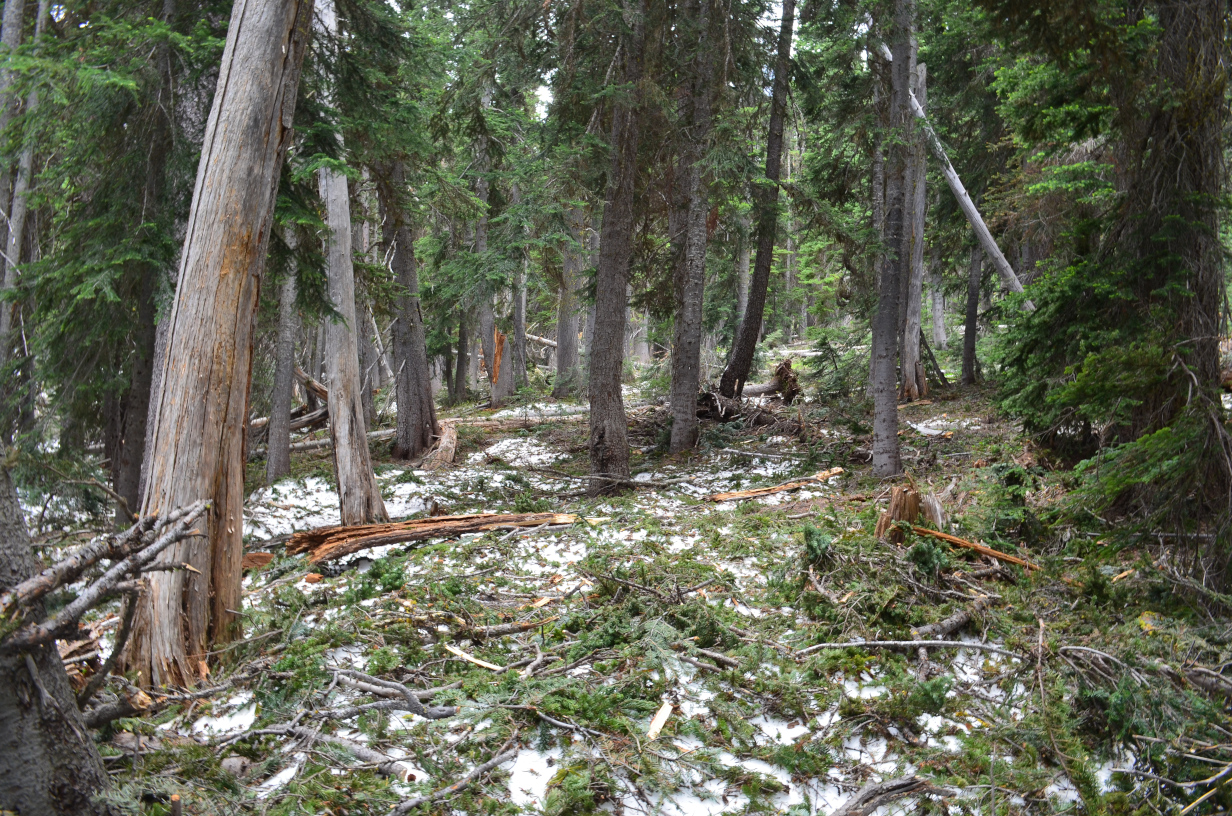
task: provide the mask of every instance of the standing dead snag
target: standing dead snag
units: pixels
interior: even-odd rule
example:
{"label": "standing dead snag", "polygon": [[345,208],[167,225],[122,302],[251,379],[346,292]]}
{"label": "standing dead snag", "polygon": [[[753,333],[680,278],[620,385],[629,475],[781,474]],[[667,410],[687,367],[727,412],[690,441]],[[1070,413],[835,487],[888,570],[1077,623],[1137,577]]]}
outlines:
{"label": "standing dead snag", "polygon": [[138,673],[144,685],[189,684],[205,674],[207,644],[231,640],[241,634],[237,610],[241,602],[242,516],[245,431],[254,324],[281,165],[290,140],[301,65],[312,15],[313,0],[239,1],[234,5],[215,96],[206,129],[182,256],[176,297],[169,323],[166,358],[153,416],[143,516],[204,500],[211,501],[206,534],[173,545],[160,557],[163,563],[188,563],[195,571],[161,571],[150,576],[151,591],[142,599],[125,667]]}

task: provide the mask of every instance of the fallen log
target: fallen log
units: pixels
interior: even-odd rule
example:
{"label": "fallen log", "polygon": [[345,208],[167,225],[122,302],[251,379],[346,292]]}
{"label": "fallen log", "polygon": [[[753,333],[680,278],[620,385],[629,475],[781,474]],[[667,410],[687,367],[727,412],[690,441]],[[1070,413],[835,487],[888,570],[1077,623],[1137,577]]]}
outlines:
{"label": "fallen log", "polygon": [[531,334],[525,334],[527,340],[533,342],[540,344],[547,347],[555,349],[559,346],[556,341],[543,337]]}
{"label": "fallen log", "polygon": [[773,377],[767,384],[745,384],[740,395],[745,397],[762,396],[775,393],[781,394],[784,403],[790,405],[796,396],[801,393],[797,375],[792,368],[792,359],[789,357],[781,362],[775,369]]}
{"label": "fallen log", "polygon": [[317,398],[324,402],[328,401],[328,389],[323,385],[304,372],[302,368],[296,366],[294,370],[296,379],[309,391],[314,394]]}
{"label": "fallen log", "polygon": [[386,524],[323,527],[293,534],[286,544],[287,554],[309,553],[309,563],[319,563],[332,560],[378,546],[406,543],[434,538],[451,538],[462,534],[480,532],[510,527],[538,526],[544,524],[573,524],[578,517],[572,514],[542,513],[507,514],[481,514],[433,517]]}
{"label": "fallen log", "polygon": [[[328,408],[324,406],[315,411],[304,413],[297,417],[293,413],[289,426],[289,431],[299,431],[317,424],[328,419]],[[269,417],[260,417],[250,422],[248,428],[250,433],[264,429],[268,425]]]}
{"label": "fallen log", "polygon": [[804,479],[767,487],[747,490],[712,494],[707,497],[708,501],[718,502],[747,499],[784,492],[819,483],[823,483],[830,478],[843,473],[843,468],[832,468]]}
{"label": "fallen log", "polygon": [[1021,558],[994,550],[988,547],[945,533],[913,525],[912,529],[914,533],[933,537],[959,547],[966,548],[995,559],[1019,565],[1031,570],[1037,570],[1041,569],[1038,565]]}

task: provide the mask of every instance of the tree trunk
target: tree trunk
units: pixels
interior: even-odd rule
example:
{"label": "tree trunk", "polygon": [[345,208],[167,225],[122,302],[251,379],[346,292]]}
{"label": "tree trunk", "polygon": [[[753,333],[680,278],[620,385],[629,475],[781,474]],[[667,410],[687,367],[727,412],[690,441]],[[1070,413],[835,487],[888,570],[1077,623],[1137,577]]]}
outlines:
{"label": "tree trunk", "polygon": [[357,303],[355,332],[358,352],[360,381],[359,394],[363,412],[365,427],[369,429],[375,428],[377,417],[376,411],[375,392],[379,386],[379,359],[373,339],[373,324],[364,305]]}
{"label": "tree trunk", "polygon": [[[33,138],[27,134],[23,139],[25,143],[18,162],[18,173],[9,210],[6,250],[2,260],[4,269],[2,294],[16,289],[20,261],[24,243],[28,206],[28,195],[33,169]],[[4,302],[0,306],[0,369],[6,367],[10,361],[14,338],[10,336],[14,327],[17,304]],[[11,110],[8,89],[3,83],[11,82],[11,76],[5,71],[0,80],[0,103],[3,107],[0,129],[7,125],[8,114]],[[40,0],[36,20],[35,40],[40,38],[45,27],[49,9],[49,0]],[[38,96],[34,90],[27,97],[26,108],[31,115],[38,106]],[[6,169],[2,196],[7,196],[7,162]],[[14,0],[11,5],[21,7],[21,0]],[[4,19],[7,24],[9,10],[7,4]],[[8,32],[0,32],[1,40]],[[20,20],[20,8],[15,12]],[[20,31],[15,37],[20,38]]]}
{"label": "tree trunk", "polygon": [[265,3],[241,0],[234,5],[213,103],[208,121],[182,256],[175,303],[169,322],[166,357],[155,412],[142,514],[160,513],[203,499],[211,500],[206,536],[186,539],[161,554],[159,564],[188,563],[195,569],[158,571],[149,575],[150,592],[142,598],[126,663],[146,685],[189,685],[206,673],[205,654],[209,643],[229,641],[241,633],[237,612],[241,603],[242,514],[245,432],[254,324],[281,164],[289,142],[300,69],[312,15],[312,0]]}
{"label": "tree trunk", "polygon": [[[25,0],[13,0],[4,4],[3,16],[0,20],[0,56],[7,58],[7,53],[15,50],[20,44],[23,32]],[[0,133],[6,133],[17,103],[11,92],[13,81],[12,72],[7,68],[0,68]],[[11,180],[11,170],[9,161],[0,161],[0,209],[7,218],[11,202],[9,196]]]}
{"label": "tree trunk", "polygon": [[580,382],[578,339],[580,314],[577,296],[583,267],[586,218],[581,206],[569,206],[564,215],[571,240],[562,253],[562,280],[558,303],[556,341],[556,374],[551,396],[560,399],[576,396]]}
{"label": "tree trunk", "polygon": [[[406,172],[402,161],[396,161],[385,173],[378,176],[378,194],[384,227],[383,240],[389,253],[389,263],[402,290],[398,298],[398,315],[391,329],[398,414],[393,454],[395,459],[415,459],[428,451],[438,430],[426,346],[426,335],[420,303],[417,260],[414,254],[414,238],[401,197],[406,184]],[[449,396],[456,401],[452,383]],[[465,356],[465,349],[459,349],[460,358]],[[459,337],[466,339],[464,327]]]}
{"label": "tree trunk", "polygon": [[980,245],[976,244],[972,249],[968,278],[965,316],[961,385],[974,385],[977,381],[976,345],[978,312],[983,264],[983,253]]}
{"label": "tree trunk", "polygon": [[911,134],[911,120],[908,107],[910,53],[914,12],[914,0],[896,0],[891,38],[893,45],[892,85],[889,123],[892,131],[902,135],[891,142],[886,169],[887,188],[886,253],[883,262],[873,337],[874,379],[874,417],[873,474],[883,478],[902,472],[897,433],[896,352],[899,338],[898,322],[901,276],[908,273],[910,260],[909,243],[904,221],[906,191],[907,159]]}
{"label": "tree trunk", "polygon": [[939,260],[934,249],[931,264],[929,288],[931,299],[931,318],[933,345],[940,350],[945,350],[949,347],[945,323],[945,297],[942,282],[942,277]]}
{"label": "tree trunk", "polygon": [[454,396],[455,404],[464,401],[467,395],[468,379],[468,371],[471,355],[468,349],[468,333],[469,329],[466,318],[466,312],[462,311],[459,317],[459,334],[457,347],[456,370],[454,381],[456,392]]}
{"label": "tree trunk", "polygon": [[513,293],[513,343],[511,360],[513,369],[513,389],[528,387],[526,353],[526,283],[529,260],[528,254],[524,251],[521,265],[514,274]]}
{"label": "tree trunk", "polygon": [[687,204],[683,258],[675,284],[677,304],[672,351],[670,406],[672,421],[670,452],[675,453],[695,447],[698,437],[697,402],[700,380],[700,363],[707,238],[708,195],[702,178],[702,163],[711,127],[711,90],[713,67],[713,54],[709,44],[711,0],[697,0],[696,13],[697,38],[696,52],[692,60],[694,69],[688,101],[690,117],[683,150],[684,186]]}
{"label": "tree trunk", "polygon": [[[94,805],[92,799],[107,787],[107,774],[93,740],[82,722],[75,698],[58,651],[53,644],[20,651],[0,652],[0,811],[51,816],[104,813],[105,809]],[[0,593],[37,573],[40,568],[32,553],[17,493],[7,470],[0,466]]]}
{"label": "tree trunk", "polygon": [[[905,319],[902,338],[901,378],[900,397],[903,401],[914,401],[928,395],[928,385],[921,356],[920,341],[921,336],[924,269],[924,238],[926,207],[926,148],[921,134],[917,132],[908,148],[908,157],[911,167],[908,176],[912,185],[906,194],[911,197],[909,232],[910,238],[909,269],[907,277]],[[917,98],[922,106],[926,104],[926,64],[916,64],[914,85]]]}
{"label": "tree trunk", "polygon": [[632,89],[627,97],[614,104],[610,142],[611,158],[601,229],[596,284],[595,325],[590,357],[589,390],[590,403],[589,454],[591,476],[587,491],[593,496],[612,488],[611,478],[626,479],[630,475],[626,420],[621,388],[628,277],[633,246],[634,218],[634,197],[640,129],[640,95],[638,88],[644,69],[643,53],[646,0],[628,1],[624,7],[624,18],[630,30],[626,38],[620,81]]}
{"label": "tree trunk", "polygon": [[144,458],[154,369],[154,358],[157,335],[156,314],[156,297],[158,270],[150,266],[145,274],[138,306],[138,324],[134,339],[136,348],[132,358],[132,370],[124,417],[124,427],[117,457],[115,490],[127,503],[128,514],[117,510],[117,524],[127,527],[130,522],[129,516],[138,512],[140,505],[141,472]]}
{"label": "tree trunk", "polygon": [[372,467],[366,434],[356,333],[357,326],[351,242],[350,207],[347,178],[341,171],[326,168],[320,171],[320,194],[326,208],[329,297],[342,319],[328,322],[326,346],[328,401],[331,435],[342,525],[352,525],[382,522],[388,519]]}
{"label": "tree trunk", "polygon": [[782,14],[772,95],[765,175],[768,183],[755,188],[755,202],[758,222],[757,235],[757,248],[747,307],[733,346],[733,352],[720,380],[720,393],[727,397],[736,396],[749,376],[761,328],[777,230],[779,180],[785,112],[789,85],[790,57],[794,20],[795,0],[783,0]]}
{"label": "tree trunk", "polygon": [[297,291],[295,270],[293,265],[282,284],[279,302],[279,319],[275,358],[275,372],[267,439],[267,483],[271,484],[290,473],[290,416],[295,378],[295,336],[298,331],[298,314],[296,308]]}
{"label": "tree trunk", "polygon": [[749,285],[752,238],[752,220],[749,212],[741,212],[738,221],[739,234],[736,258],[736,273],[737,301],[734,331],[738,332],[747,309],[749,290]]}

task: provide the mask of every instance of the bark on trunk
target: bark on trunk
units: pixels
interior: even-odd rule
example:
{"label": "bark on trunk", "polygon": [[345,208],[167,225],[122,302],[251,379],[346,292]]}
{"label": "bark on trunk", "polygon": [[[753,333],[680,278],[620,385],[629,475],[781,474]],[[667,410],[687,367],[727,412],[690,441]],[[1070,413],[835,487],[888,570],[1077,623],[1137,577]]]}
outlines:
{"label": "bark on trunk", "polygon": [[233,639],[241,632],[237,613],[241,600],[242,517],[245,428],[255,315],[281,165],[290,137],[300,69],[312,15],[312,0],[263,3],[241,0],[233,8],[216,91],[206,130],[182,256],[175,303],[169,322],[166,357],[154,413],[143,514],[159,513],[203,499],[211,500],[206,535],[182,541],[160,555],[160,563],[189,563],[195,570],[158,571],[150,575],[150,591],[141,601],[126,663],[146,685],[191,684],[204,675],[207,644]]}
{"label": "bark on trunk", "polygon": [[734,331],[737,333],[747,310],[749,290],[749,285],[752,238],[752,219],[750,213],[743,211],[739,217],[739,240],[736,258],[736,270],[737,302]]}
{"label": "bark on trunk", "polygon": [[342,523],[346,525],[382,522],[388,519],[372,467],[364,418],[356,332],[357,327],[351,242],[350,210],[347,177],[338,170],[322,169],[320,173],[320,195],[326,206],[327,234],[328,282],[330,299],[342,319],[328,322],[326,344],[328,401],[331,436]]}
{"label": "bark on trunk", "polygon": [[552,396],[559,399],[566,398],[576,395],[580,381],[578,341],[580,312],[577,296],[583,267],[585,235],[585,215],[581,207],[571,206],[566,210],[565,217],[571,241],[562,254],[562,282],[558,300],[556,370]]}
{"label": "bark on trunk", "polygon": [[456,372],[454,379],[455,392],[452,399],[455,404],[465,400],[467,392],[468,369],[471,356],[468,347],[468,328],[465,311],[459,315],[459,334],[457,347]]}
{"label": "bark on trunk", "polygon": [[145,273],[138,309],[138,325],[135,333],[136,349],[132,361],[132,371],[124,418],[124,429],[119,448],[114,490],[126,501],[128,513],[117,510],[117,523],[127,525],[140,506],[141,474],[145,451],[147,426],[151,397],[157,329],[156,322],[156,297],[158,270],[150,267]]}
{"label": "bark on trunk", "polygon": [[931,265],[929,287],[931,299],[931,320],[933,343],[938,350],[946,350],[948,346],[948,340],[945,323],[945,298],[939,261],[934,250]]}
{"label": "bark on trunk", "polygon": [[[391,268],[402,290],[398,299],[398,315],[392,327],[396,396],[398,409],[397,432],[393,449],[394,459],[417,459],[430,448],[438,429],[426,347],[426,335],[419,297],[417,261],[414,254],[414,237],[399,195],[406,183],[405,166],[396,161],[381,178],[378,191],[384,226],[384,241],[388,249]],[[455,400],[454,387],[451,383],[450,396]],[[459,349],[460,358],[465,356],[465,349]],[[465,340],[464,327],[459,336]]]}
{"label": "bark on trunk", "polygon": [[[14,0],[4,4],[3,16],[0,20],[0,56],[17,48],[20,44],[23,31],[25,0]],[[16,105],[11,92],[13,81],[12,72],[4,67],[0,72],[0,133],[7,132]],[[0,162],[0,208],[5,216],[9,215],[11,174],[9,161]]]}
{"label": "bark on trunk", "polygon": [[732,356],[721,377],[720,393],[727,397],[735,396],[749,376],[761,327],[777,230],[779,180],[785,112],[789,84],[790,56],[794,20],[795,0],[783,0],[767,145],[766,176],[768,183],[755,189],[755,201],[758,222],[757,235],[757,248],[746,311],[734,343]]}
{"label": "bark on trunk", "polygon": [[375,428],[377,419],[375,393],[379,386],[379,359],[373,339],[373,322],[370,318],[366,307],[360,303],[356,308],[356,324],[355,329],[359,362],[360,387],[359,392],[366,428]]}
{"label": "bark on trunk", "polygon": [[983,264],[983,252],[978,243],[972,250],[968,279],[964,332],[961,385],[975,385],[977,380],[976,341],[978,312]]}
{"label": "bark on trunk", "polygon": [[639,0],[635,6],[631,1],[624,6],[624,17],[628,29],[620,81],[633,90],[613,106],[610,146],[611,158],[601,230],[596,284],[595,325],[590,358],[589,393],[590,401],[589,454],[591,476],[587,491],[593,496],[608,490],[613,486],[612,478],[627,479],[630,473],[626,418],[621,388],[628,279],[634,227],[634,193],[640,132],[640,95],[638,88],[643,73],[644,21],[647,0]]}
{"label": "bark on trunk", "polygon": [[687,202],[683,257],[676,283],[676,313],[672,353],[670,410],[672,417],[670,452],[675,453],[695,447],[698,437],[697,402],[700,380],[700,362],[707,235],[708,198],[702,177],[702,162],[711,127],[711,75],[713,71],[713,55],[709,45],[710,0],[698,0],[696,13],[697,43],[689,100],[690,113],[689,132],[685,135],[683,184]]}
{"label": "bark on trunk", "polygon": [[271,403],[267,448],[266,481],[271,484],[290,473],[290,430],[293,386],[295,381],[295,336],[298,331],[298,315],[295,302],[297,294],[295,270],[292,266],[281,288],[279,306],[279,323],[277,340],[274,385]]}
{"label": "bark on trunk", "polygon": [[[905,319],[902,338],[901,378],[900,397],[903,401],[914,401],[928,395],[928,384],[921,355],[920,338],[922,315],[924,268],[924,234],[926,209],[925,168],[926,150],[921,134],[917,132],[908,148],[909,152],[911,189],[907,192],[911,200],[909,273],[907,277]],[[926,103],[926,65],[921,63],[916,66],[914,82],[916,97],[923,107]]]}
{"label": "bark on trunk", "polygon": [[893,53],[890,128],[898,134],[890,146],[886,171],[887,186],[886,253],[883,262],[873,337],[874,407],[873,473],[882,478],[902,472],[897,433],[896,353],[899,339],[898,322],[901,276],[907,273],[910,259],[904,220],[906,189],[907,154],[911,135],[911,120],[908,109],[910,53],[914,11],[914,0],[895,0],[892,35]]}
{"label": "bark on trunk", "polygon": [[[90,734],[83,725],[77,703],[57,649],[51,644],[24,650],[0,653],[0,811],[53,816],[104,813],[104,808],[93,805],[92,798],[107,786],[107,774]],[[17,494],[7,470],[0,467],[0,593],[35,575],[41,569],[32,554]]]}
{"label": "bark on trunk", "polygon": [[[14,186],[11,208],[6,207],[9,214],[6,250],[2,260],[4,268],[2,293],[11,292],[17,286],[18,268],[24,243],[28,206],[28,194],[33,168],[33,145],[31,137],[25,137],[26,143],[19,157],[17,178]],[[9,364],[14,339],[11,335],[15,322],[17,303],[0,302],[0,370]],[[36,20],[35,38],[39,39],[45,26],[49,8],[49,0],[40,0]],[[0,84],[0,104],[4,105],[0,133],[7,124],[7,115],[11,110],[8,88]],[[31,91],[27,98],[27,110],[32,114],[38,105],[37,92]],[[6,169],[3,190],[2,195],[7,196],[7,173]],[[6,71],[0,83],[11,82],[11,78]],[[6,22],[10,11],[6,5],[5,16]],[[8,32],[0,32],[1,41]],[[19,0],[11,5],[22,6]],[[16,13],[19,20],[21,15],[20,8]]]}

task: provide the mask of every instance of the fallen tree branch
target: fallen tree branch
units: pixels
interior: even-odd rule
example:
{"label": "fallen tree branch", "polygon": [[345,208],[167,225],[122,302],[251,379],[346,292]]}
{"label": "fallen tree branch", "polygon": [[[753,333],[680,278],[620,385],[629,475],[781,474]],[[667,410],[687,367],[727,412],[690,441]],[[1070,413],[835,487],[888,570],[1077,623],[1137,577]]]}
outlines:
{"label": "fallen tree branch", "polygon": [[451,785],[428,794],[405,800],[391,810],[389,816],[404,816],[419,805],[440,800],[458,792],[475,780],[498,766],[518,756],[519,750],[506,750],[513,741],[512,738],[501,751],[491,759],[475,768],[459,780]]}
{"label": "fallen tree branch", "polygon": [[830,816],[866,816],[885,804],[900,797],[931,788],[928,782],[914,776],[904,777],[868,783],[842,806]]}
{"label": "fallen tree branch", "polygon": [[1019,565],[1031,570],[1041,570],[1039,566],[1024,559],[995,550],[985,546],[949,534],[926,528],[913,525],[912,529],[915,534],[930,536],[954,545],[971,550],[995,559]]}
{"label": "fallen tree branch", "polygon": [[309,563],[318,563],[335,559],[377,546],[406,543],[434,538],[452,538],[465,533],[483,532],[506,527],[538,526],[546,522],[565,525],[576,523],[578,516],[571,514],[541,513],[507,514],[486,513],[469,515],[441,516],[384,524],[324,527],[296,533],[287,541],[286,552],[290,554],[309,553]]}
{"label": "fallen tree branch", "polygon": [[832,642],[815,644],[795,652],[796,657],[800,657],[828,649],[860,648],[877,649],[907,649],[912,650],[922,648],[957,649],[967,648],[999,654],[1016,660],[1026,660],[1024,656],[1008,650],[988,644],[941,640],[906,640],[902,641],[862,641]]}
{"label": "fallen tree branch", "polygon": [[739,491],[719,493],[713,494],[707,497],[707,501],[718,502],[749,499],[797,489],[819,483],[823,483],[830,478],[843,473],[845,469],[836,467],[818,473],[811,477],[768,487]]}

